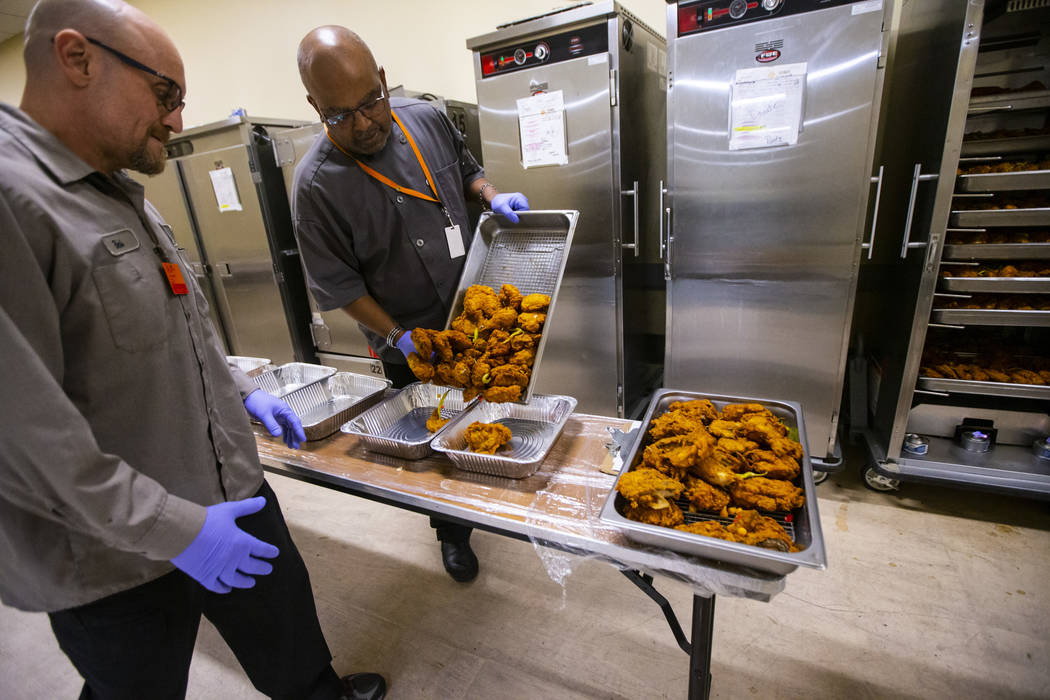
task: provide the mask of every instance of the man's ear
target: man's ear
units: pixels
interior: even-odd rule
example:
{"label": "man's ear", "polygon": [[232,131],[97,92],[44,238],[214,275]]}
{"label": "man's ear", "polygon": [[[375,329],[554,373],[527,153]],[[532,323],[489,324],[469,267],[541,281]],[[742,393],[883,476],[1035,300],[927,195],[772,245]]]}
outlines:
{"label": "man's ear", "polygon": [[56,34],[53,40],[53,54],[60,71],[73,84],[78,87],[86,87],[98,74],[98,54],[81,33],[72,29],[64,29]]}

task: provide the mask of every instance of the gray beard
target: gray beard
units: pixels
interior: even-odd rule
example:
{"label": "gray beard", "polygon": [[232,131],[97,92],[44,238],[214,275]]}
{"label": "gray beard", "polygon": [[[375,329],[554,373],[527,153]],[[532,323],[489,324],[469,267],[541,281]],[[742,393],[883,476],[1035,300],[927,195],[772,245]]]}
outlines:
{"label": "gray beard", "polygon": [[148,149],[148,135],[141,147],[132,154],[129,160],[129,167],[133,170],[144,174],[151,175],[159,174],[164,170],[166,163],[166,159],[163,155],[159,160],[151,155]]}

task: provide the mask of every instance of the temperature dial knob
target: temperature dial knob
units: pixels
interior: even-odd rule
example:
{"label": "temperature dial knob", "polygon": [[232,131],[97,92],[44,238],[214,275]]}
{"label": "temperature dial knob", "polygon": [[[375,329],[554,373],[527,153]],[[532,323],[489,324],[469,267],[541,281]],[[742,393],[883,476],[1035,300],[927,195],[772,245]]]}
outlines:
{"label": "temperature dial knob", "polygon": [[523,65],[526,60],[526,53],[523,48],[519,48],[515,50],[513,57],[514,57],[514,62],[518,65]]}
{"label": "temperature dial knob", "polygon": [[542,61],[546,60],[549,56],[550,52],[548,45],[544,43],[540,43],[535,47],[534,52],[534,56],[538,61]]}
{"label": "temperature dial knob", "polygon": [[782,0],[762,0],[762,8],[768,11],[772,11],[778,8],[782,4]]}
{"label": "temperature dial knob", "polygon": [[729,13],[732,19],[737,19],[743,17],[747,10],[748,4],[747,0],[733,0],[729,7]]}

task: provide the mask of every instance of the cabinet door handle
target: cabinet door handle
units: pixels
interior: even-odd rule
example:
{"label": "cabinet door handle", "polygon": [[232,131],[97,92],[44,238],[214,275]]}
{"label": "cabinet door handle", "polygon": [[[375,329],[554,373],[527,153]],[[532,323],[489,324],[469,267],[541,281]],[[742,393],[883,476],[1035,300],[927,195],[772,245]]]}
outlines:
{"label": "cabinet door handle", "polygon": [[876,226],[883,180],[884,165],[880,165],[877,176],[871,178],[871,183],[877,183],[875,200],[874,203],[869,241],[862,244],[862,248],[867,250],[867,258],[872,260],[876,231]]}
{"label": "cabinet door handle", "polygon": [[622,196],[628,196],[632,197],[633,211],[633,242],[621,244],[623,249],[629,249],[634,251],[634,256],[638,257],[640,253],[639,246],[639,181],[634,180],[632,189],[620,192]]}
{"label": "cabinet door handle", "polygon": [[909,198],[909,202],[906,217],[906,224],[902,243],[901,254],[901,258],[906,258],[909,248],[919,248],[927,246],[929,242],[911,242],[910,237],[917,193],[919,183],[923,181],[929,181],[938,179],[938,174],[921,174],[922,164],[917,162],[914,166],[912,182]]}

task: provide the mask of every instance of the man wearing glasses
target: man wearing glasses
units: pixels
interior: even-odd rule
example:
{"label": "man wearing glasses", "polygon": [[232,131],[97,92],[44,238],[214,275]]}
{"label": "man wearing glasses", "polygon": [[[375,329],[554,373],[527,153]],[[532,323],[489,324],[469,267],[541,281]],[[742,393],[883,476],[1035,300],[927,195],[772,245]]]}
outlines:
{"label": "man wearing glasses", "polygon": [[[452,122],[426,102],[389,97],[384,71],[378,67],[369,48],[357,35],[342,26],[322,26],[310,32],[299,44],[298,63],[308,100],[322,120],[324,131],[296,167],[291,204],[300,248],[313,296],[322,310],[342,308],[360,324],[396,388],[416,381],[405,361],[414,348],[409,332],[413,327],[444,328],[471,241],[465,197],[474,197],[511,221],[518,222],[517,211],[529,209],[527,200],[521,193],[501,194],[489,183]],[[431,518],[441,544],[444,567],[457,582],[474,580],[479,564],[469,544],[471,528]]]}
{"label": "man wearing glasses", "polygon": [[183,698],[201,614],[213,621],[258,690],[274,698],[382,698],[386,683],[376,673],[337,677],[318,621],[307,571],[263,474],[247,416],[250,412],[293,447],[304,439],[301,424],[285,403],[257,389],[247,377],[227,367],[203,297],[168,228],[124,168],[158,174],[165,166],[165,142],[181,128],[185,78],[179,53],[159,25],[120,0],[43,0],[32,10],[25,33],[26,84],[20,109],[0,103],[0,396],[0,554],[0,595],[7,606],[48,613],[58,643],[85,680],[81,698]]}

